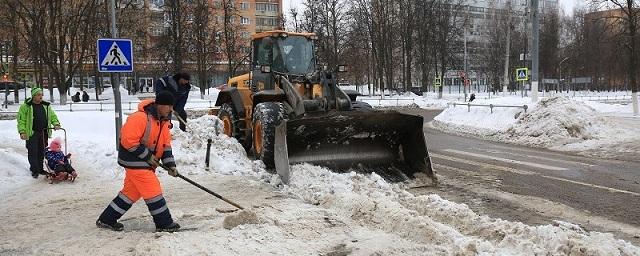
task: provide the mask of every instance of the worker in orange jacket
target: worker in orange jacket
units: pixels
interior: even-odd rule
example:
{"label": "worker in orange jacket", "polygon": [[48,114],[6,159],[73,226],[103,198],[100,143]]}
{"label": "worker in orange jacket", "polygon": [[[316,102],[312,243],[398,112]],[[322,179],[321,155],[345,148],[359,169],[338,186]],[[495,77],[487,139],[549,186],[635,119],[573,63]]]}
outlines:
{"label": "worker in orange jacket", "polygon": [[124,230],[124,225],[116,221],[139,199],[143,197],[153,218],[157,232],[173,232],[180,229],[180,225],[173,221],[162,192],[160,183],[155,173],[155,168],[159,165],[158,158],[165,166],[169,167],[169,174],[174,177],[178,175],[171,148],[170,120],[168,119],[176,100],[170,92],[164,92],[157,95],[155,100],[142,101],[138,106],[138,111],[129,116],[121,130],[120,146],[118,152],[118,164],[124,167],[126,171],[123,188],[102,213],[96,222],[97,227],[120,231]]}

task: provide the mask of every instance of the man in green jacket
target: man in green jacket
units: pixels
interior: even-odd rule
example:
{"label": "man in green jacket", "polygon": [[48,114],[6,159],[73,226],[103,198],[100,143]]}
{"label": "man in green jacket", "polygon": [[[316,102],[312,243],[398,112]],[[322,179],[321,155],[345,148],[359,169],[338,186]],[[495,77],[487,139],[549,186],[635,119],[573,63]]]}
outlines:
{"label": "man in green jacket", "polygon": [[41,88],[35,87],[31,89],[31,98],[26,99],[24,103],[20,106],[17,118],[17,125],[18,131],[22,140],[26,140],[26,147],[28,151],[28,158],[30,165],[30,169],[33,178],[38,178],[38,175],[44,173],[43,167],[44,153],[44,149],[48,143],[48,139],[51,135],[51,131],[47,129],[52,127],[56,130],[60,128],[60,123],[54,111],[49,102],[43,101],[43,92]]}

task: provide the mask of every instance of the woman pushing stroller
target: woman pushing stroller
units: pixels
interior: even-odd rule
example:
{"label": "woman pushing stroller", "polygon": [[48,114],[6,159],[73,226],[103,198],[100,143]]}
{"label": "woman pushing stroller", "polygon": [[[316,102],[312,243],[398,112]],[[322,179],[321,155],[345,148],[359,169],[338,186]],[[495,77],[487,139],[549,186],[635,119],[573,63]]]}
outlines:
{"label": "woman pushing stroller", "polygon": [[47,164],[52,173],[48,176],[50,176],[50,182],[67,180],[74,181],[77,176],[75,169],[71,165],[69,160],[72,154],[65,155],[62,151],[62,147],[60,138],[53,139],[48,148],[47,147],[45,153],[45,157],[47,160]]}

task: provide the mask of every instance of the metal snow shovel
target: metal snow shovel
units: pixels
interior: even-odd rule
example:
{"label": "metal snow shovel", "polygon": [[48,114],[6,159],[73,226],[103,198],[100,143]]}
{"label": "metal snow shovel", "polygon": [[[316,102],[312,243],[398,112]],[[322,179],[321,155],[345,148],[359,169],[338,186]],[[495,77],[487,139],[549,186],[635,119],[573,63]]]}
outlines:
{"label": "metal snow shovel", "polygon": [[[206,192],[230,204],[236,207],[241,210],[244,210],[244,208],[234,202],[229,200],[218,194],[195,182],[188,178],[178,173],[176,177],[178,177],[197,187]],[[169,171],[168,167],[161,163],[158,165],[167,171]]]}

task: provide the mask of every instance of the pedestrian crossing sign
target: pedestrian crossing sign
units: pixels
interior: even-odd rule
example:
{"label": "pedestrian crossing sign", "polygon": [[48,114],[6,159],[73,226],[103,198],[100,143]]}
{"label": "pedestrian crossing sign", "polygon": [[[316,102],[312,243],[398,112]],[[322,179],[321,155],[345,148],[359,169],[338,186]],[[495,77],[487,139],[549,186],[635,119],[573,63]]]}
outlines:
{"label": "pedestrian crossing sign", "polygon": [[526,68],[518,68],[520,69],[516,69],[516,81],[528,81],[528,69]]}
{"label": "pedestrian crossing sign", "polygon": [[98,39],[97,44],[98,70],[100,72],[133,72],[133,56],[132,41],[129,39]]}

